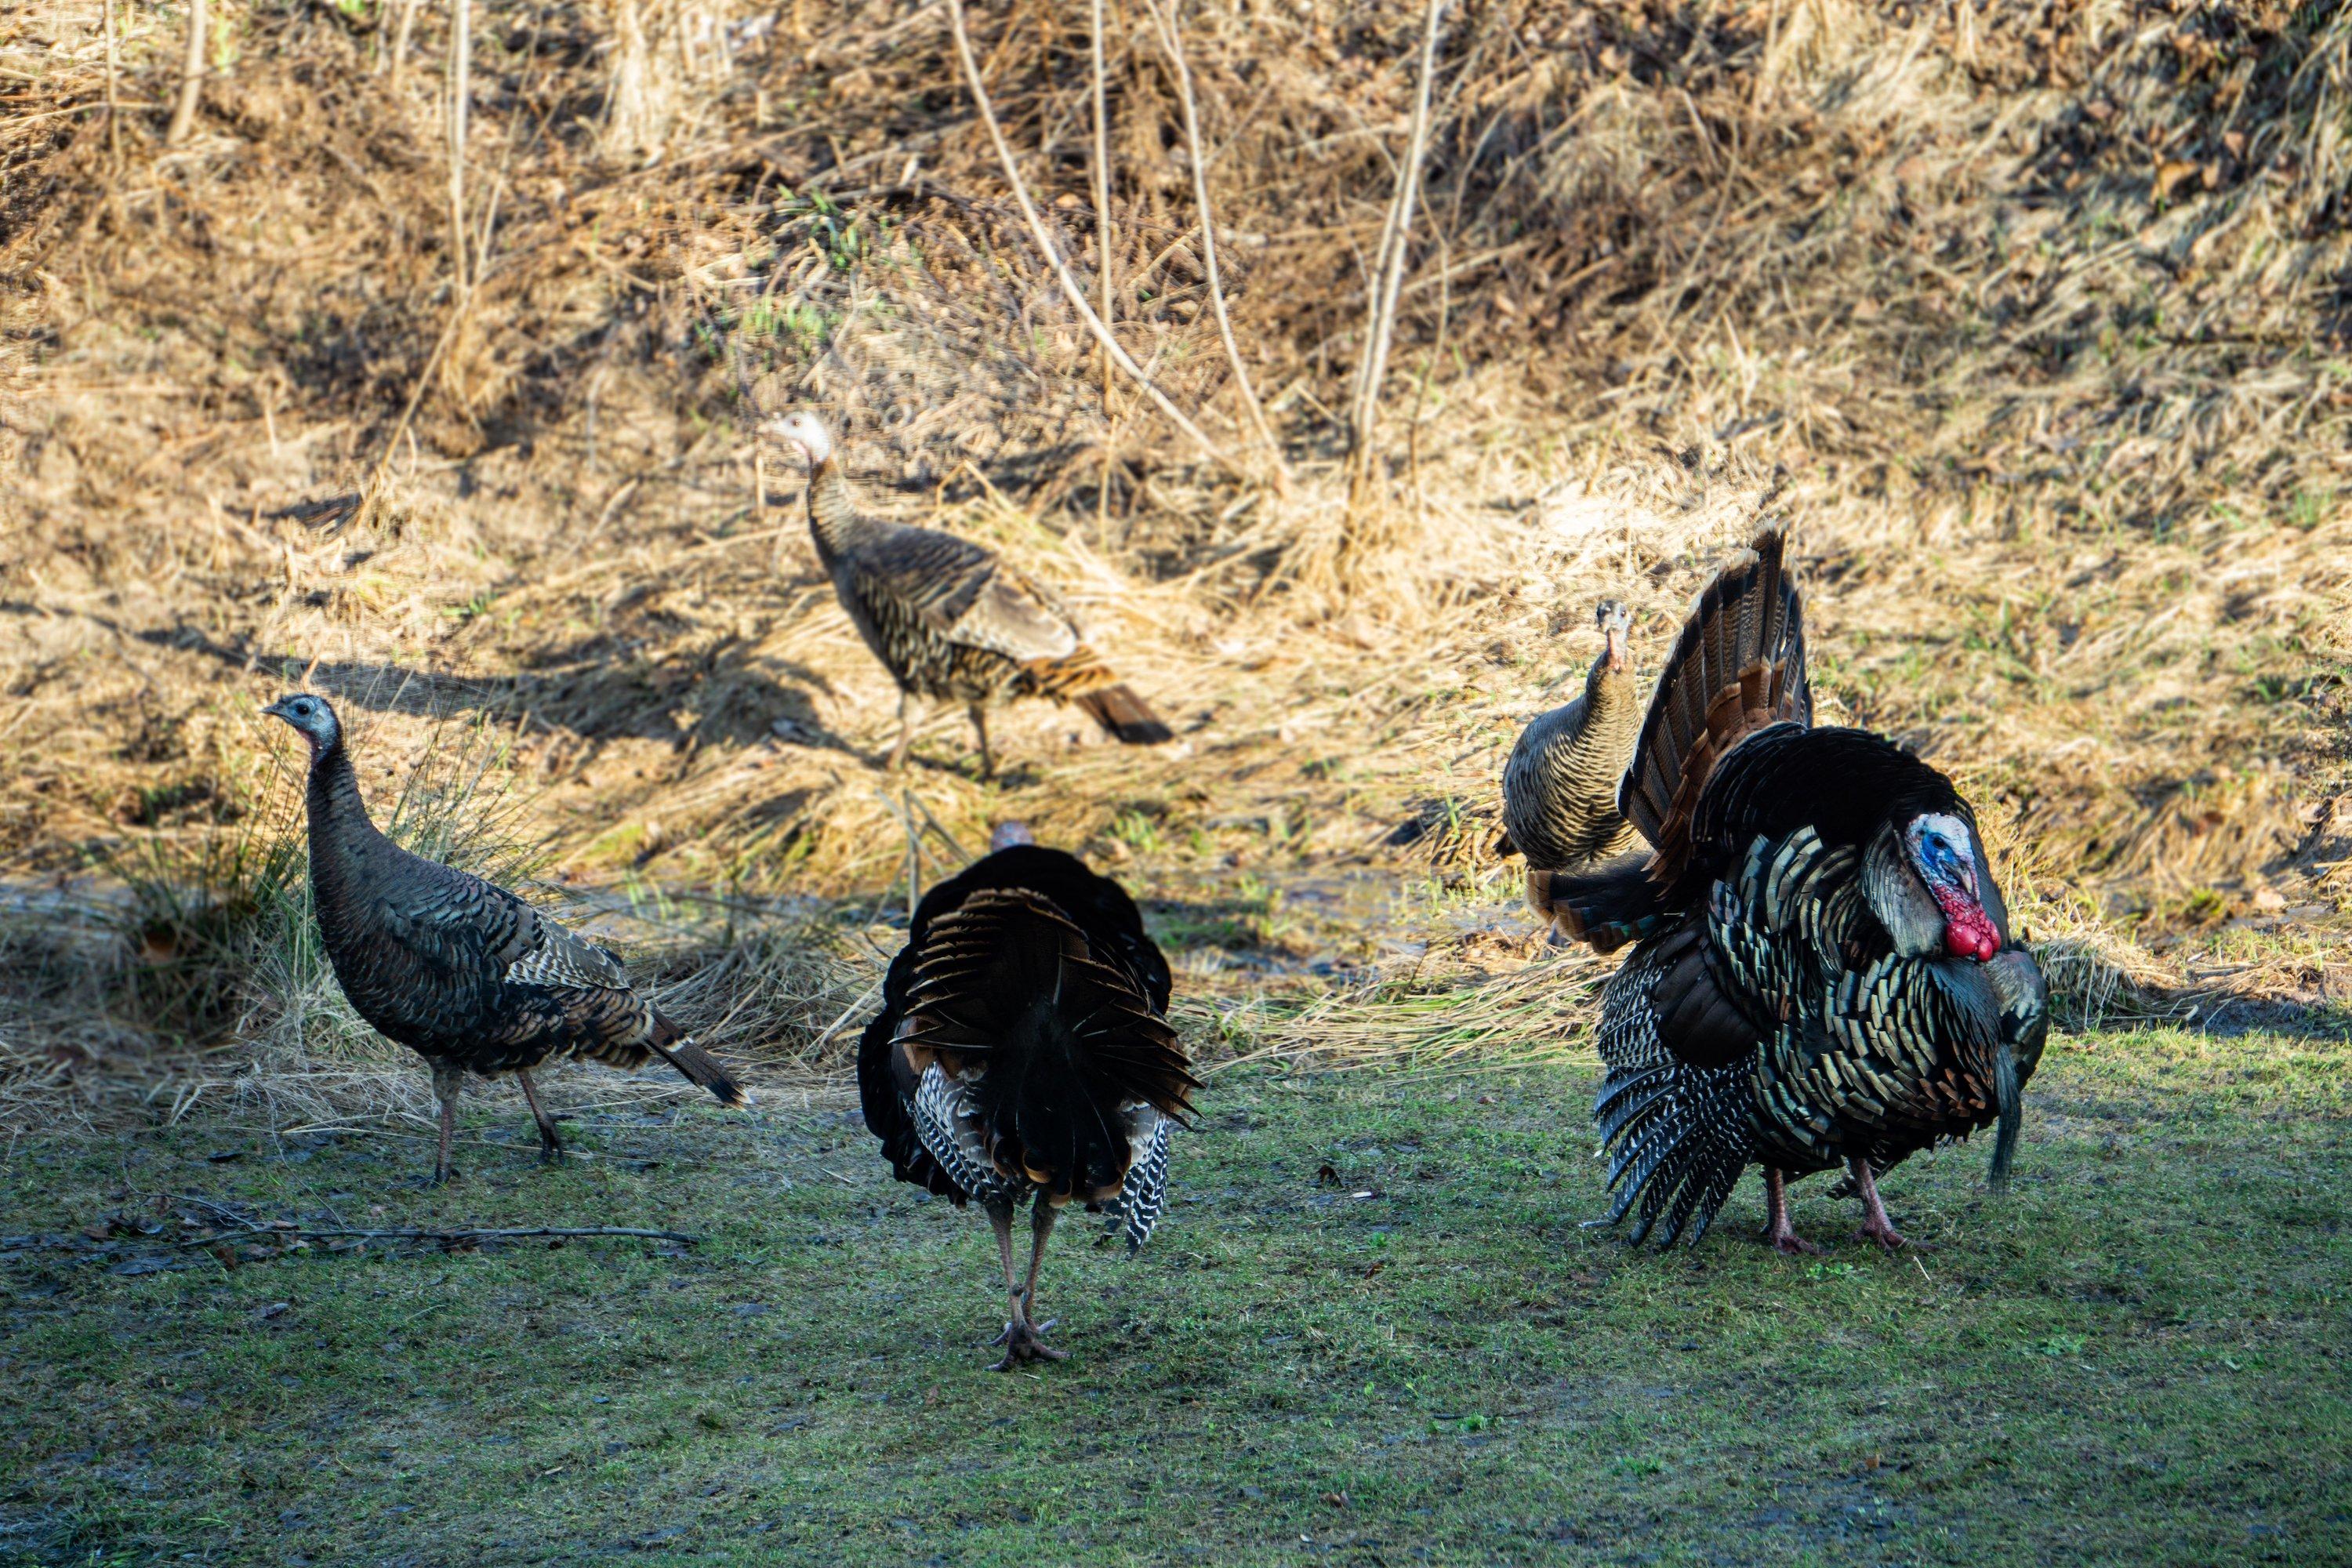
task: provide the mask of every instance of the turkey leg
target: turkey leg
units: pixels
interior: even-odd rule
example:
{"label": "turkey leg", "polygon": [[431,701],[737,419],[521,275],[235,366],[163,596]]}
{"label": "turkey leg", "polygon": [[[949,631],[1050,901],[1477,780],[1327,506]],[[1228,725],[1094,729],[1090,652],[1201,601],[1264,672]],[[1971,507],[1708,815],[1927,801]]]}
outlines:
{"label": "turkey leg", "polygon": [[992,1343],[1008,1347],[1005,1357],[992,1370],[1010,1371],[1018,1360],[1013,1347],[1029,1332],[1025,1306],[1026,1289],[1016,1273],[1012,1237],[1013,1204],[1008,1198],[993,1197],[982,1200],[998,1245],[1008,1304],[1008,1321]]}
{"label": "turkey leg", "polygon": [[1869,1161],[1862,1156],[1849,1159],[1849,1170],[1855,1188],[1864,1205],[1864,1221],[1855,1234],[1856,1239],[1875,1241],[1889,1251],[1897,1250],[1909,1244],[1892,1223],[1877,1190]]}
{"label": "turkey leg", "polygon": [[990,1204],[989,1213],[998,1237],[1011,1310],[1006,1328],[994,1342],[1005,1345],[1005,1355],[992,1370],[1008,1372],[1029,1361],[1066,1359],[1067,1352],[1044,1344],[1042,1335],[1054,1322],[1034,1323],[1030,1315],[1036,1280],[1051,1229],[1059,1215],[1043,1191],[1037,1194],[1032,1212],[1033,1243],[1026,1281],[1015,1281],[1011,1237],[1012,1204]]}
{"label": "turkey leg", "polygon": [[537,1100],[528,1069],[518,1069],[516,1077],[540,1131],[542,1163],[555,1163],[561,1159],[563,1150],[555,1122],[544,1112]]}
{"label": "turkey leg", "polygon": [[903,767],[911,743],[913,726],[911,710],[912,694],[902,688],[898,706],[899,736],[887,765],[887,771],[897,773]]}
{"label": "turkey leg", "polygon": [[987,729],[984,705],[977,701],[968,704],[969,716],[976,732],[981,759],[981,777],[984,780],[993,778],[994,769],[992,756]]}
{"label": "turkey leg", "polygon": [[434,1091],[439,1105],[437,1155],[431,1185],[444,1185],[457,1174],[451,1163],[457,1104],[463,1084],[464,1068],[452,1064],[437,1062],[433,1067]]}
{"label": "turkey leg", "polygon": [[1819,1256],[1822,1249],[1794,1233],[1789,1212],[1786,1173],[1780,1168],[1768,1166],[1765,1170],[1769,1211],[1768,1229],[1761,1238],[1784,1254]]}

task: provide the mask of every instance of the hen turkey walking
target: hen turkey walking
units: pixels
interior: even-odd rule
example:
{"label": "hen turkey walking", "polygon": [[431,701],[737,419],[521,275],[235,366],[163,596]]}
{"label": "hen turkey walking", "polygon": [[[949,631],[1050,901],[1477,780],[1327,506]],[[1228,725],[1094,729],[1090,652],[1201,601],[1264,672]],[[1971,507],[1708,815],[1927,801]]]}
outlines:
{"label": "hen turkey walking", "polygon": [[550,1059],[583,1057],[633,1068],[657,1056],[730,1107],[746,1103],[743,1090],[727,1070],[632,986],[615,955],[572,934],[503,888],[403,850],[377,829],[366,811],[338,717],[325,699],[297,693],[262,710],[289,723],[310,746],[307,801],[311,899],[325,949],[347,999],[371,1026],[423,1055],[431,1066],[440,1117],[435,1183],[449,1180],[456,1109],[465,1073],[513,1073],[541,1132],[542,1159],[558,1158],[562,1146],[554,1123],[538,1103],[530,1071]]}
{"label": "hen turkey walking", "polygon": [[[1062,1208],[1074,1202],[1105,1215],[1133,1252],[1150,1237],[1162,1209],[1171,1129],[1198,1085],[1164,1016],[1171,990],[1169,968],[1124,889],[1065,852],[1036,847],[1017,824],[1004,824],[992,841],[992,853],[926,894],[885,980],[884,1006],[862,1034],[857,1070],[864,1114],[899,1180],[986,1210],[998,1243],[1009,1310],[997,1371],[1066,1354],[1042,1342],[1050,1323],[1034,1320],[1035,1286],[1048,1237]],[[1012,1219],[1024,1200],[1031,1205],[1032,1244],[1026,1274],[1016,1273]]]}
{"label": "hen turkey walking", "polygon": [[1787,1182],[1843,1163],[1865,1210],[1860,1237],[1901,1247],[1875,1179],[1916,1150],[1998,1123],[1991,1179],[2005,1182],[2021,1122],[2021,1097],[2047,1038],[2046,989],[2032,955],[2016,944],[1970,809],[1945,775],[1887,739],[1856,729],[1812,726],[1800,595],[1782,570],[1783,536],[1767,531],[1701,595],[1652,698],[1619,802],[1650,848],[1589,873],[1552,878],[1543,894],[1559,926],[1603,952],[1640,942],[1605,990],[1597,1042],[1607,1073],[1595,1107],[1618,1196],[1604,1224],[1635,1214],[1637,1242],[1663,1221],[1662,1244],[1703,1234],[1749,1163],[1764,1167],[1771,1243],[1784,1251],[1813,1251],[1789,1222]]}
{"label": "hen turkey walking", "polygon": [[899,686],[899,736],[887,765],[902,767],[912,739],[916,698],[964,702],[976,734],[983,778],[994,773],[985,712],[991,703],[1032,695],[1076,703],[1109,734],[1127,744],[1158,744],[1174,738],[1152,710],[1085,645],[1076,620],[1051,593],[984,547],[947,533],[867,518],[857,510],[834,457],[831,437],[815,416],[803,411],[766,422],[761,428],[797,447],[808,462],[807,502],[812,536],[839,600],[867,645]]}
{"label": "hen turkey walking", "polygon": [[1597,619],[1605,645],[1589,670],[1583,695],[1531,721],[1516,742],[1503,773],[1503,818],[1512,846],[1527,859],[1529,902],[1542,911],[1551,874],[1586,868],[1632,848],[1638,836],[1618,807],[1618,787],[1633,754],[1642,715],[1624,641],[1631,618],[1623,605],[1611,599],[1598,605]]}

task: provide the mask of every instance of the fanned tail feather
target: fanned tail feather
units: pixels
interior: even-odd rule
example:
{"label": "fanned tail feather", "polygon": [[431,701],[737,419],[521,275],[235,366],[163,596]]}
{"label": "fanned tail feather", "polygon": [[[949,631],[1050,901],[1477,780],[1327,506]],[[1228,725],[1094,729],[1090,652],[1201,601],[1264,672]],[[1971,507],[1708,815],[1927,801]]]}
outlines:
{"label": "fanned tail feather", "polygon": [[1145,1102],[1171,1119],[1190,1112],[1189,1092],[1198,1087],[1174,1034],[1124,967],[1097,956],[1082,929],[1044,895],[1011,889],[980,891],[933,924],[908,996],[904,1047],[919,1072],[932,1062],[970,1084],[970,1098],[989,1156],[997,1165],[1066,1196],[1117,1192],[1129,1169],[1133,1152],[1121,1123],[1123,1108]]}
{"label": "fanned tail feather", "polygon": [[1078,706],[1120,742],[1132,745],[1153,745],[1173,741],[1173,732],[1132,689],[1120,682],[1079,693],[1073,699]]}
{"label": "fanned tail feather", "polygon": [[1649,875],[1663,889],[1673,889],[1689,855],[1690,817],[1715,764],[1748,734],[1779,721],[1810,725],[1811,712],[1800,595],[1782,569],[1783,534],[1769,528],[1725,567],[1700,595],[1679,636],[1646,710],[1633,760],[1620,786],[1619,807],[1654,849]]}
{"label": "fanned tail feather", "polygon": [[689,1080],[711,1092],[724,1105],[740,1108],[749,1104],[748,1093],[728,1069],[666,1016],[657,1012],[654,1016],[652,1048]]}

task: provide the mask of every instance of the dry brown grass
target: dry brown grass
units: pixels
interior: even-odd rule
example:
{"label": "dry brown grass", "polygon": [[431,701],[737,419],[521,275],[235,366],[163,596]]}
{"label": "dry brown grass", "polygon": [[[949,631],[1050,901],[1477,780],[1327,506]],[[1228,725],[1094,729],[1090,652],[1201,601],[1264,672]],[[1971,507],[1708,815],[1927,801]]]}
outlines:
{"label": "dry brown grass", "polygon": [[[373,70],[373,14],[236,10],[234,62],[185,148],[162,152],[154,111],[61,113],[0,130],[0,672],[10,692],[0,852],[25,878],[80,874],[94,847],[205,837],[281,742],[255,728],[255,706],[300,679],[367,713],[370,783],[412,776],[455,715],[503,727],[529,831],[578,886],[631,881],[740,905],[820,894],[863,911],[900,900],[910,820],[934,872],[1010,814],[1183,903],[1203,889],[1357,865],[1417,882],[1428,856],[1381,841],[1427,801],[1481,810],[1517,724],[1581,677],[1593,597],[1626,597],[1649,656],[1778,476],[1811,592],[1818,682],[1832,710],[1906,738],[1962,777],[2015,845],[2028,923],[2091,1007],[2179,1008],[2217,935],[2277,947],[2232,974],[2262,994],[2341,1003],[2342,965],[2297,947],[2352,891],[2345,676],[2352,667],[2352,384],[2343,368],[2352,18],[2335,7],[1794,4],[1691,14],[1647,5],[1487,7],[1445,35],[1424,213],[1388,391],[1374,557],[1336,576],[1349,521],[1339,419],[1411,92],[1419,6],[1273,7],[1218,0],[1184,17],[1234,323],[1297,478],[1286,498],[1202,465],[1097,358],[1022,227],[957,74],[941,13],[879,4],[648,11],[654,75],[619,102],[605,9],[491,6],[477,54],[477,286],[453,293],[431,68],[445,43],[425,12],[405,83]],[[997,542],[1059,584],[1186,743],[1150,753],[1087,743],[1075,715],[1033,707],[1005,718],[1006,781],[978,784],[944,716],[904,782],[880,775],[891,695],[817,575],[781,456],[754,498],[751,409],[807,399],[835,416],[868,505]],[[1142,7],[1109,8],[1121,341],[1235,450],[1250,439],[1206,303],[1181,108]],[[1570,984],[1538,1028],[1513,1011],[1556,973],[1421,952],[1410,964],[1332,936],[1355,981],[1273,1023],[1235,971],[1200,983],[1238,1048],[1567,1035],[1583,1016]],[[971,20],[992,94],[1073,267],[1094,273],[1085,9],[1027,1]],[[97,5],[67,3],[0,20],[12,109],[102,101]],[[1504,1029],[1433,1036],[1393,1003],[1463,984],[1495,991]],[[133,31],[121,95],[165,100],[174,39]],[[1475,835],[1441,837],[1440,880],[1508,893]],[[23,1054],[53,1081],[74,1076],[48,1026]],[[850,980],[809,984],[784,1048]],[[339,530],[375,477],[381,509]]]}

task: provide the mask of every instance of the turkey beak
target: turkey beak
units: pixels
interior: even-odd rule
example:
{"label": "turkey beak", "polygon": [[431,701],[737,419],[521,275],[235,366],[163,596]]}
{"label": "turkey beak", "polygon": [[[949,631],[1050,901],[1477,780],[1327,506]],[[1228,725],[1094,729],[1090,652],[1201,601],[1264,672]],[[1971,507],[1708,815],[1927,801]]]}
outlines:
{"label": "turkey beak", "polygon": [[278,718],[292,726],[294,721],[286,707],[286,699],[281,698],[261,710],[262,714]]}
{"label": "turkey beak", "polygon": [[792,449],[806,458],[806,449],[782,418],[772,418],[760,423],[756,427],[759,434],[779,440]]}

